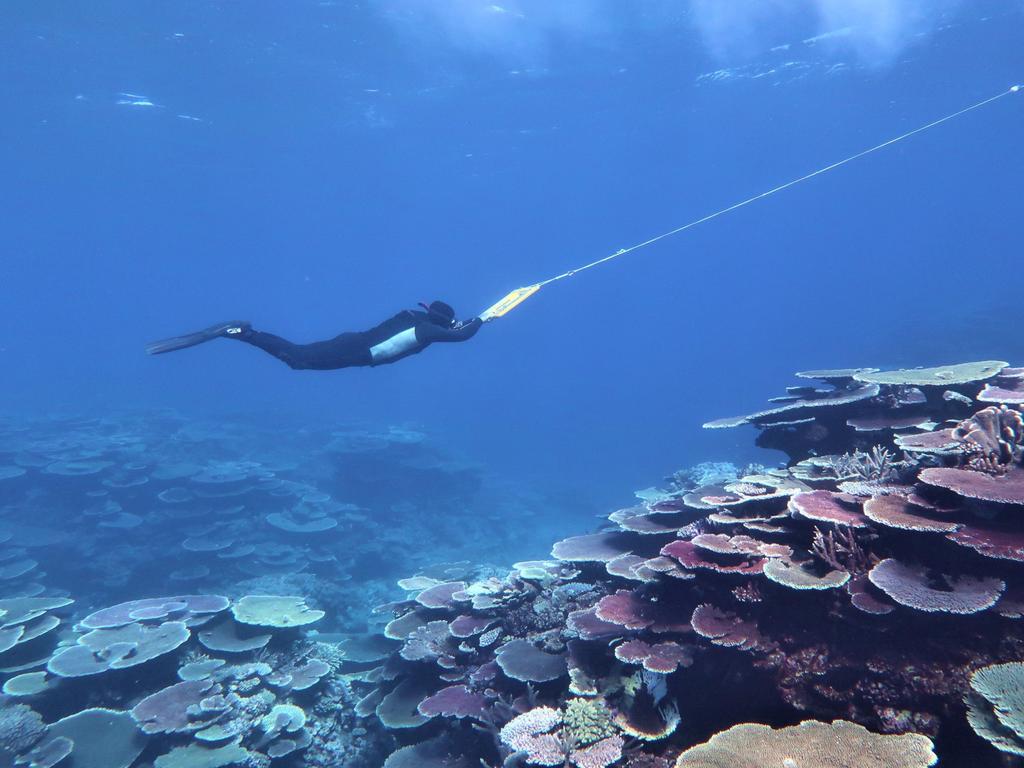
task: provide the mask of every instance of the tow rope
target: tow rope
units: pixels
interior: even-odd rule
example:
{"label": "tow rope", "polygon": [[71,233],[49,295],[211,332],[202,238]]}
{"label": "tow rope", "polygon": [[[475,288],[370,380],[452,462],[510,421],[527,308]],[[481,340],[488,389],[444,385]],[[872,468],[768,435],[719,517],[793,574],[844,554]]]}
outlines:
{"label": "tow rope", "polygon": [[876,145],[802,176],[661,234],[545,280],[519,288],[511,292],[480,314],[480,319],[485,322],[506,315],[536,293],[543,287],[651,245],[771,196],[886,148],[1013,94],[1023,91],[1023,85],[1013,85],[1009,89]]}

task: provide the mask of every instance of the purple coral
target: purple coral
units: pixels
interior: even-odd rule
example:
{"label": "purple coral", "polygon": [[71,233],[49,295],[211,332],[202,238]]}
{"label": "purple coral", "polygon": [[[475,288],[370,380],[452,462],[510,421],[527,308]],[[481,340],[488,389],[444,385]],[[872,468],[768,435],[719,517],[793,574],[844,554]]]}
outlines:
{"label": "purple coral", "polygon": [[655,633],[676,632],[688,632],[690,628],[689,623],[682,618],[674,606],[646,598],[638,591],[619,590],[613,594],[606,596],[599,601],[595,616],[602,621],[612,623],[631,630],[648,629]]}
{"label": "purple coral", "polygon": [[545,682],[557,679],[567,673],[567,665],[564,656],[547,653],[526,640],[516,639],[506,643],[497,650],[496,659],[498,665],[506,676],[512,679],[525,682]]}
{"label": "purple coral", "polygon": [[663,642],[652,645],[640,640],[632,640],[615,647],[615,657],[625,663],[642,665],[647,671],[665,674],[670,674],[680,667],[689,667],[693,662],[693,656],[690,649],[673,642]]}
{"label": "purple coral", "polygon": [[621,759],[624,740],[620,735],[613,735],[582,749],[573,750],[570,755],[571,762],[578,768],[606,768]]}
{"label": "purple coral", "polygon": [[442,620],[436,620],[414,629],[400,651],[400,656],[409,661],[433,661],[448,656],[450,652],[448,644],[451,638],[448,623]]}
{"label": "purple coral", "polygon": [[996,476],[973,470],[950,468],[928,468],[921,471],[919,477],[923,483],[949,490],[965,498],[1002,504],[1024,505],[1024,468],[1014,466],[1003,476]]}
{"label": "purple coral", "polygon": [[662,548],[661,554],[676,559],[685,569],[703,569],[725,574],[731,574],[752,575],[762,573],[764,565],[764,559],[759,557],[730,562],[722,562],[723,558],[717,559],[698,548],[693,541],[680,539],[674,541]]}
{"label": "purple coral", "polygon": [[552,556],[558,560],[570,562],[599,562],[606,563],[622,555],[631,553],[637,541],[629,534],[618,532],[610,532],[573,537],[569,538],[556,543],[552,549]]}
{"label": "purple coral", "polygon": [[463,591],[467,585],[463,582],[448,582],[431,587],[419,593],[415,601],[424,607],[439,609],[452,607],[454,603],[454,595]]}
{"label": "purple coral", "polygon": [[864,516],[856,506],[843,503],[841,495],[824,490],[795,494],[789,501],[791,510],[802,517],[817,522],[822,522],[859,528],[864,527],[869,523]]}
{"label": "purple coral", "polygon": [[478,719],[484,719],[490,702],[486,696],[472,691],[464,685],[453,685],[440,690],[420,703],[417,708],[420,714],[429,717],[441,716],[459,718],[472,717]]}
{"label": "purple coral", "polygon": [[213,614],[225,611],[229,604],[227,598],[211,595],[187,595],[170,597],[141,599],[124,603],[97,611],[83,619],[79,624],[84,629],[112,629],[140,621],[160,620],[172,617],[185,617],[193,615]]}
{"label": "purple coral", "polygon": [[719,609],[712,605],[702,604],[694,610],[691,620],[694,631],[699,635],[709,640],[716,645],[751,650],[762,646],[764,642],[755,622],[745,620],[736,615]]}
{"label": "purple coral", "polygon": [[501,729],[500,736],[502,743],[517,752],[525,752],[527,761],[536,765],[547,766],[559,766],[564,764],[566,753],[562,740],[551,732],[562,725],[562,716],[559,711],[548,707],[537,707],[517,716]]}
{"label": "purple coral", "polygon": [[193,708],[198,709],[201,701],[208,696],[214,687],[214,683],[210,681],[191,681],[175,684],[143,699],[131,712],[132,716],[146,734],[170,733],[188,730],[191,724],[190,712]]}

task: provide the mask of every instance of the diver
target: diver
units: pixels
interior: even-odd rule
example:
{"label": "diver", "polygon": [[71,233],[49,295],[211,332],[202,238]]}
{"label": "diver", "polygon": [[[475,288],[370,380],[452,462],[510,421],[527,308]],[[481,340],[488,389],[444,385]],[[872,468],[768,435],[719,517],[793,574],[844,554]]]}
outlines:
{"label": "diver", "polygon": [[389,364],[422,351],[433,342],[459,342],[468,340],[477,333],[484,321],[480,316],[467,321],[457,321],[453,307],[441,301],[433,301],[429,305],[421,303],[422,310],[404,310],[368,331],[346,332],[328,340],[305,344],[297,344],[270,333],[254,330],[250,323],[241,321],[221,323],[191,334],[157,341],[147,345],[146,351],[153,356],[194,346],[218,338],[226,338],[244,342],[263,350],[296,370],[332,370],[353,367]]}

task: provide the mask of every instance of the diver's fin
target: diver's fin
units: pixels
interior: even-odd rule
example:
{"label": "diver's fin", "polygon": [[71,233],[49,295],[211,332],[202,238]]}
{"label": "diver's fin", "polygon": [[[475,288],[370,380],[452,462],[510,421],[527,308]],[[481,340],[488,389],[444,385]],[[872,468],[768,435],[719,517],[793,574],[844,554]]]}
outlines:
{"label": "diver's fin", "polygon": [[230,321],[232,322],[221,323],[193,333],[152,342],[146,345],[146,353],[152,355],[161,354],[179,350],[198,345],[216,338],[236,336],[251,328],[250,322],[242,321]]}

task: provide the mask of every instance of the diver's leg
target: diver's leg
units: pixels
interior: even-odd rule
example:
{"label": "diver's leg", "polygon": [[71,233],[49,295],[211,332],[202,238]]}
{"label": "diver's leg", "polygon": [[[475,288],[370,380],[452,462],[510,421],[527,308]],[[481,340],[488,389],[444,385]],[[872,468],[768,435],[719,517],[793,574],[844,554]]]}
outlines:
{"label": "diver's leg", "polygon": [[332,339],[308,344],[296,344],[274,334],[253,330],[247,326],[239,329],[237,333],[228,332],[225,337],[239,340],[261,349],[296,370],[333,370],[356,366],[370,365],[373,359],[361,333],[344,333]]}
{"label": "diver's leg", "polygon": [[310,349],[313,345],[306,345],[296,344],[273,334],[248,328],[228,337],[244,342],[260,349],[280,360],[293,369],[298,370],[308,369],[317,367]]}

